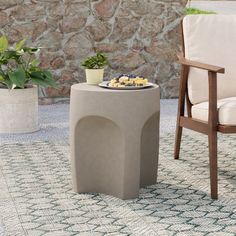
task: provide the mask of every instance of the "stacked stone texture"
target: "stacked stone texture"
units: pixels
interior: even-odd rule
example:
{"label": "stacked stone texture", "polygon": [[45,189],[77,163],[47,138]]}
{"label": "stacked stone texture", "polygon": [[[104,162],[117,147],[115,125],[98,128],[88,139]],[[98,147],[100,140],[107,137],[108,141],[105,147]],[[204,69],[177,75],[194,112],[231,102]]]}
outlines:
{"label": "stacked stone texture", "polygon": [[25,37],[34,45],[45,47],[41,52],[40,57],[42,61],[41,66],[52,70],[55,77],[60,85],[58,90],[49,88],[43,91],[44,97],[58,97],[69,96],[70,90],[70,86],[75,83],[85,81],[84,69],[80,67],[81,60],[97,51],[105,52],[108,56],[110,61],[110,68],[106,68],[105,78],[109,79],[118,74],[123,73],[129,73],[142,75],[159,84],[162,90],[162,97],[168,98],[177,97],[179,73],[179,69],[176,63],[176,53],[180,48],[180,35],[179,24],[182,17],[183,8],[186,4],[186,0],[94,0],[0,0],[0,30],[1,34],[5,34],[9,37],[11,44]]}

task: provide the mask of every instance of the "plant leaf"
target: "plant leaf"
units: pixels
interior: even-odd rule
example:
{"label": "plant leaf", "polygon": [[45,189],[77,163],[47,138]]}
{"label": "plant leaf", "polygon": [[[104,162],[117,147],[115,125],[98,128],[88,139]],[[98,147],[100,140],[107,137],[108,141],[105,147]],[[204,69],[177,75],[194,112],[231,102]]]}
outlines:
{"label": "plant leaf", "polygon": [[1,74],[0,77],[0,82],[4,81],[4,78]]}
{"label": "plant leaf", "polygon": [[26,39],[24,39],[20,41],[16,44],[15,50],[16,48],[16,51],[20,51],[23,47],[25,45]]}
{"label": "plant leaf", "polygon": [[33,84],[43,87],[48,87],[49,85],[47,82],[41,79],[34,77],[31,78]]}
{"label": "plant leaf", "polygon": [[9,80],[4,80],[2,83],[6,85],[8,89],[12,89],[13,85],[11,81]]}
{"label": "plant leaf", "polygon": [[18,87],[20,88],[24,88],[25,87],[26,79],[26,75],[24,70],[20,67],[18,69],[13,72],[9,72],[8,74],[10,81]]}
{"label": "plant leaf", "polygon": [[4,52],[4,56],[6,60],[15,59],[16,60],[20,58],[21,56],[17,51],[13,50],[8,50]]}
{"label": "plant leaf", "polygon": [[30,66],[36,67],[41,63],[36,59],[35,59],[33,60],[32,60],[30,64],[32,65]]}
{"label": "plant leaf", "polygon": [[33,71],[35,72],[31,72],[30,77],[33,77],[34,78],[43,80],[44,78],[44,77],[41,72],[42,71]]}
{"label": "plant leaf", "polygon": [[38,47],[23,47],[23,49],[22,47],[23,51],[29,53],[31,55],[38,53],[40,50],[40,48]]}
{"label": "plant leaf", "polygon": [[50,86],[54,88],[58,88],[58,86],[53,78],[53,77],[50,71],[48,71],[46,70],[41,72],[44,74],[45,78],[45,80],[48,84]]}
{"label": "plant leaf", "polygon": [[32,72],[30,75],[31,78],[33,83],[42,87],[48,87],[50,86],[56,88],[58,87],[54,80],[53,79],[51,72],[50,72],[46,70],[44,71],[40,71]]}
{"label": "plant leaf", "polygon": [[0,38],[0,52],[3,52],[7,50],[8,46],[8,41],[6,37],[7,36],[3,36],[1,37]]}

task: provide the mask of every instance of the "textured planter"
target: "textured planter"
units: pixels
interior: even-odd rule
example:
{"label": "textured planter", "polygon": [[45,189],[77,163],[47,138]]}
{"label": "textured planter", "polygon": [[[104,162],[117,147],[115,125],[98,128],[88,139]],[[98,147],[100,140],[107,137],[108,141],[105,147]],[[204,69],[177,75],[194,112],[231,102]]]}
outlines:
{"label": "textured planter", "polygon": [[102,82],[103,81],[104,69],[87,69],[85,70],[86,74],[86,78],[87,84],[98,84]]}
{"label": "textured planter", "polygon": [[39,129],[38,122],[38,90],[36,86],[31,88],[10,90],[6,89],[0,89],[0,133],[27,133],[36,131]]}

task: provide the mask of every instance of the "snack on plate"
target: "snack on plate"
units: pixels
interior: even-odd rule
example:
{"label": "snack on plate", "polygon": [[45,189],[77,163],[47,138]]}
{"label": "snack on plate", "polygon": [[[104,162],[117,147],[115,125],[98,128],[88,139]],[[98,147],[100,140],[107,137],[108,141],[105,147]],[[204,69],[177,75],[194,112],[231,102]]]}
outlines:
{"label": "snack on plate", "polygon": [[140,87],[144,86],[148,84],[148,79],[139,76],[131,75],[122,75],[116,78],[113,78],[108,84],[109,87]]}

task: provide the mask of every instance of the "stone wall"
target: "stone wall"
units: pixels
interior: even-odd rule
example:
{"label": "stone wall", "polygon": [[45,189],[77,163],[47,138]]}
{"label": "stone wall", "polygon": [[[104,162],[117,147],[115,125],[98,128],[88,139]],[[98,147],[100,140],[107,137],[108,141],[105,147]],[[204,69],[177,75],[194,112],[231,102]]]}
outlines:
{"label": "stone wall", "polygon": [[45,68],[50,68],[53,72],[60,85],[60,90],[55,90],[50,88],[43,91],[43,96],[48,97],[58,97],[69,96],[70,86],[75,83],[84,81],[84,72],[79,63],[86,57],[96,51],[106,52],[110,60],[111,68],[108,68],[105,75],[107,79],[119,73],[133,73],[145,76],[160,85],[162,89],[162,97],[169,98],[177,96],[177,92],[179,72],[178,67],[175,62],[175,56],[180,44],[180,34],[178,27],[182,14],[183,7],[187,0],[69,0],[0,0],[0,32],[7,35],[12,43],[26,36],[32,44],[44,47],[40,55],[42,62],[41,66]]}

